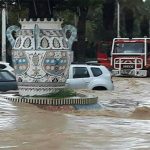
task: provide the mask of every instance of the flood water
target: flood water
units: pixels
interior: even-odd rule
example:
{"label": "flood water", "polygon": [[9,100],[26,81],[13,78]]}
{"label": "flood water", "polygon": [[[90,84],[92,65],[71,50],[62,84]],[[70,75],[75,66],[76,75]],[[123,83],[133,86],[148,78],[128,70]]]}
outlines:
{"label": "flood water", "polygon": [[150,91],[149,93],[150,85],[150,78],[114,78],[115,91],[98,91],[80,90],[80,93],[97,95],[99,99],[99,104],[103,107],[99,110],[66,112],[52,112],[45,110],[39,108],[34,105],[22,103],[15,103],[4,99],[0,96],[0,150],[149,150],[150,148]]}

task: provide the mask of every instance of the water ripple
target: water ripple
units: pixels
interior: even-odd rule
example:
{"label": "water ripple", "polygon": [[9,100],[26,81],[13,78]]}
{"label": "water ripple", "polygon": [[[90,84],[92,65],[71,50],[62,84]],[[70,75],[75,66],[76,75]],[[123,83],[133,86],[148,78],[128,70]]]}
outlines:
{"label": "water ripple", "polygon": [[2,98],[0,98],[0,130],[4,130],[11,129],[15,127],[15,124],[17,117],[16,111],[17,112],[16,106],[15,106],[9,101]]}

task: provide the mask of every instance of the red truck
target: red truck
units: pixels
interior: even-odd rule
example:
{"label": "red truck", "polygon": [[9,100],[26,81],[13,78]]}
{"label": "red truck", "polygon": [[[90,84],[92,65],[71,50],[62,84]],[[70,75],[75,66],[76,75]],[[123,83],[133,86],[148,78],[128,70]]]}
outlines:
{"label": "red truck", "polygon": [[[115,76],[128,76],[143,77],[150,76],[150,38],[131,38],[133,39],[125,38],[115,38],[114,40],[113,38],[112,46],[110,54],[110,57],[109,55],[105,53],[105,63],[107,59],[107,64],[106,66],[102,58],[102,57],[101,58],[97,55],[99,63],[104,65],[110,69],[112,70],[112,74]],[[101,53],[101,54],[101,57],[103,53],[99,51],[98,53]]]}
{"label": "red truck", "polygon": [[97,51],[96,56],[97,54],[97,59],[98,63],[103,65],[106,66],[110,71],[112,67],[111,66],[110,59],[111,61],[111,55],[112,41],[99,41],[97,44]]}

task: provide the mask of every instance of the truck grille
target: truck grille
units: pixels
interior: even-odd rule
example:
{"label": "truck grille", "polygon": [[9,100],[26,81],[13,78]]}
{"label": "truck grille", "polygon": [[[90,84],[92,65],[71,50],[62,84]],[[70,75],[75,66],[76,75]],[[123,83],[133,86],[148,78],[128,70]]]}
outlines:
{"label": "truck grille", "polygon": [[126,57],[128,58],[122,57],[118,58],[115,58],[114,61],[114,69],[120,69],[118,70],[125,69],[142,69],[143,67],[143,59],[139,58],[135,58],[131,57],[133,58],[129,57],[131,58]]}

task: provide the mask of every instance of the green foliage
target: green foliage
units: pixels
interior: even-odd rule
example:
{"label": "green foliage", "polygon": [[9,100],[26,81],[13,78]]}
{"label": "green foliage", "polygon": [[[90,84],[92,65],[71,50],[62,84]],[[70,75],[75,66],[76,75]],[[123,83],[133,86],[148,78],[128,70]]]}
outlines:
{"label": "green foliage", "polygon": [[[101,4],[99,5],[98,6],[98,7],[94,9],[94,12],[93,10],[89,11],[89,14],[91,22],[95,25],[93,25],[94,27],[94,31],[92,28],[91,31],[92,31],[94,36],[93,39],[97,41],[98,40],[103,40],[104,35],[105,36],[103,24],[103,20],[102,15],[103,17],[103,10],[102,12],[103,5]],[[87,31],[89,32],[88,29]],[[89,33],[89,35],[88,38],[90,35]]]}
{"label": "green foliage", "polygon": [[[54,98],[58,99],[56,98],[65,98],[72,97],[77,95],[77,93],[71,89],[65,88],[63,90],[62,88],[59,92],[55,93],[50,93],[52,94],[37,96],[39,97],[43,97]],[[36,95],[35,97],[37,97]]]}
{"label": "green foliage", "polygon": [[59,13],[61,14],[60,17],[64,19],[64,23],[62,24],[66,24],[64,25],[69,24],[74,25],[75,23],[75,13],[71,11],[70,12],[67,8],[66,10],[63,11],[63,10]]}
{"label": "green foliage", "polygon": [[[78,29],[78,31],[83,31],[82,34],[82,39],[87,39],[89,44],[97,41],[100,40],[107,40],[116,37],[117,23],[117,1],[115,0],[62,0],[62,1],[55,5],[55,7],[53,11],[55,17],[60,17],[64,18],[64,24],[70,24],[75,25]],[[149,20],[150,18],[150,0],[146,0],[144,4],[142,0],[118,0],[120,4],[120,28],[121,36],[125,37],[129,36],[127,34],[125,20],[125,10],[131,10],[133,13],[133,36],[136,37],[140,37],[141,35],[141,28],[140,30],[141,22],[145,19]],[[20,11],[18,7],[10,6],[8,9],[8,22],[7,26],[9,26],[13,24],[19,24],[19,22],[18,22],[20,18],[28,18],[28,8],[23,7],[23,4]],[[113,21],[114,21],[113,27],[109,30],[105,29],[104,23],[103,12],[104,5],[103,4],[107,2],[108,3],[113,3],[115,6],[114,14],[115,16]],[[83,21],[82,24],[84,26],[79,25],[77,21]],[[109,20],[111,19],[109,18],[104,18]],[[84,15],[80,14],[84,12]],[[85,21],[85,25],[83,22]],[[84,31],[85,28],[85,33]],[[79,32],[78,35],[79,37]]]}
{"label": "green foliage", "polygon": [[15,7],[16,8],[12,8],[8,9],[8,17],[7,21],[8,19],[8,24],[11,25],[18,24],[19,23],[19,19],[23,18],[27,18],[28,16],[28,9],[26,8],[22,8],[20,11],[19,9]]}
{"label": "green foliage", "polygon": [[72,6],[69,8],[76,7],[94,7],[98,5],[98,4],[103,2],[103,0],[69,0],[68,2],[69,6]]}
{"label": "green foliage", "polygon": [[92,42],[96,40],[95,35],[96,27],[96,23],[93,21],[87,20],[86,23],[86,37],[88,41]]}

